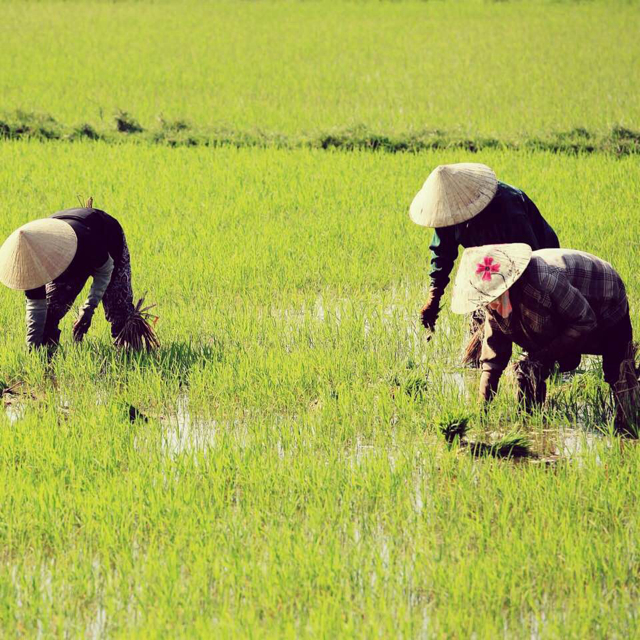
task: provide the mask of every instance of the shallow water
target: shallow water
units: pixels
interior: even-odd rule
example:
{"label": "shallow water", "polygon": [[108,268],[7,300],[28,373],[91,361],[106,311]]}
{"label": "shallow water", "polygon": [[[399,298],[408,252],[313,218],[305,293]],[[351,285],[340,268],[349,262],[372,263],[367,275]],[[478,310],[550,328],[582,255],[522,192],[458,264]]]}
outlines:
{"label": "shallow water", "polygon": [[[230,435],[243,443],[247,443],[248,435],[244,420],[214,419],[197,416],[190,409],[188,395],[180,395],[176,402],[174,411],[157,417],[162,424],[162,449],[172,457],[184,452],[204,451],[217,445],[222,435]],[[536,429],[524,429],[523,433],[531,443],[531,458],[540,461],[551,461],[576,459],[604,443],[608,447],[612,447],[612,441],[606,434],[580,427],[579,421],[577,428],[567,427]],[[453,371],[443,372],[441,378],[443,386],[456,389],[461,395],[468,395],[475,384],[475,372]],[[11,394],[4,396],[3,402],[5,414],[12,425],[23,419],[28,409],[29,399],[25,396]],[[376,452],[376,446],[358,439],[355,446],[348,455],[351,464],[356,466],[366,462],[368,458]],[[499,440],[503,433],[493,433],[479,440],[489,443]],[[70,409],[68,400],[61,396],[59,409],[63,413],[68,413]],[[388,452],[390,465],[394,463],[396,450],[393,445]],[[282,446],[278,443],[278,453],[281,458],[286,457]],[[472,442],[479,439],[470,437]],[[416,502],[421,503],[417,495]]]}
{"label": "shallow water", "polygon": [[182,396],[177,399],[175,414],[160,419],[167,426],[163,433],[162,446],[169,455],[176,455],[186,451],[204,450],[214,445],[219,423],[215,420],[206,420],[192,417],[189,407],[188,397]]}
{"label": "shallow water", "polygon": [[470,376],[460,371],[451,371],[442,373],[442,382],[444,387],[457,389],[460,394],[464,396],[468,395],[473,385],[471,383]]}
{"label": "shallow water", "polygon": [[532,448],[535,453],[542,458],[560,458],[569,459],[576,458],[592,450],[598,445],[604,443],[611,447],[610,439],[605,435],[601,433],[584,429],[564,428],[557,429],[546,429],[541,432],[533,433],[528,436],[533,444]]}
{"label": "shallow water", "polygon": [[17,400],[13,400],[9,402],[5,399],[4,405],[5,414],[9,420],[12,425],[24,417],[26,410],[26,405],[23,401]]}

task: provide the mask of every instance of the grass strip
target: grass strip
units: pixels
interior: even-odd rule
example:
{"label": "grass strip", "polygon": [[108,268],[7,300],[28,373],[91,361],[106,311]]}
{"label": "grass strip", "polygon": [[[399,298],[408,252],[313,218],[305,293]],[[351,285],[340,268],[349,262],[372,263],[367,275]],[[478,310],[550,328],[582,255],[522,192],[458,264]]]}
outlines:
{"label": "grass strip", "polygon": [[293,149],[306,148],[349,151],[364,150],[393,153],[432,150],[459,149],[474,153],[489,149],[546,151],[569,155],[601,153],[623,156],[640,154],[640,132],[620,126],[613,126],[608,133],[596,133],[581,127],[562,132],[552,132],[544,136],[497,139],[493,137],[466,137],[438,129],[427,129],[404,133],[388,134],[374,131],[363,125],[292,135],[258,129],[252,131],[199,128],[184,120],[170,121],[159,119],[157,128],[144,129],[130,113],[121,111],[113,116],[114,127],[98,129],[89,124],[71,125],[62,124],[49,115],[30,112],[17,111],[0,118],[0,139],[25,139],[75,141],[88,139],[116,143],[131,141],[177,147],[216,147]]}

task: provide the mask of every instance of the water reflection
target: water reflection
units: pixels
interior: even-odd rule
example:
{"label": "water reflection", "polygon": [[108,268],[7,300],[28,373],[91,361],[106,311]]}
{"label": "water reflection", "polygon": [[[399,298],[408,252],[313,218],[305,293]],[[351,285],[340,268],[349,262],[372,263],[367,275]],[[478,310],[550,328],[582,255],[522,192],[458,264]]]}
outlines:
{"label": "water reflection", "polygon": [[9,401],[5,400],[4,403],[5,414],[9,420],[10,424],[15,424],[16,422],[24,417],[26,410],[26,406],[24,402],[17,400]]}
{"label": "water reflection", "polygon": [[216,420],[205,420],[192,417],[189,407],[189,401],[187,396],[182,396],[178,398],[175,412],[162,420],[166,426],[162,439],[162,447],[169,455],[177,455],[183,452],[201,450],[205,449],[214,445],[216,437],[218,424]]}
{"label": "water reflection", "polygon": [[466,376],[462,371],[451,371],[442,373],[442,380],[445,389],[455,388],[461,395],[466,396],[468,393],[468,389],[471,385],[469,384],[468,375]]}
{"label": "water reflection", "polygon": [[610,447],[612,441],[603,433],[584,429],[568,428],[554,428],[532,433],[530,436],[533,450],[542,459],[569,459],[576,458],[595,449],[600,443]]}

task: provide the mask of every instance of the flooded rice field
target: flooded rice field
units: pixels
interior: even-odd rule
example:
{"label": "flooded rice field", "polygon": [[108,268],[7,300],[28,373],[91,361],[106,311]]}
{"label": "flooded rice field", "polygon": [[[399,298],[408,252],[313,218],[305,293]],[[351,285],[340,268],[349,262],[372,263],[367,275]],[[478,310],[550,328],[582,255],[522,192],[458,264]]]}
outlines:
{"label": "flooded rice field", "polygon": [[[180,394],[173,405],[166,406],[160,412],[130,405],[122,410],[123,418],[127,415],[132,424],[155,423],[160,426],[162,451],[172,457],[185,453],[204,452],[221,444],[223,437],[225,442],[245,446],[250,438],[249,424],[260,422],[261,418],[236,417],[231,419],[227,416],[218,418],[203,414],[191,407],[189,394]],[[529,442],[527,455],[514,455],[513,458],[524,458],[533,462],[552,462],[576,459],[600,446],[611,447],[611,440],[604,426],[600,429],[589,426],[578,419],[573,424],[559,421],[556,425],[546,420],[527,426],[520,425],[517,430]],[[442,373],[440,377],[425,378],[414,375],[399,386],[409,398],[421,400],[431,386],[447,390],[466,402],[473,397],[477,384],[477,373],[467,370],[450,370]],[[41,402],[23,389],[17,388],[3,393],[4,414],[10,425],[15,425],[37,410]],[[508,426],[492,427],[485,425],[473,431],[465,446],[469,445],[473,454],[482,456],[491,446],[512,429]],[[358,436],[350,449],[351,464],[359,464],[369,455],[376,454],[379,445],[370,444],[366,438]],[[57,410],[65,418],[74,410],[68,399],[60,395]],[[386,452],[392,465],[397,453],[397,446],[393,442],[386,445]],[[284,417],[270,415],[263,418],[277,430]],[[397,415],[390,420],[394,431],[402,427]],[[321,410],[322,402],[316,400],[310,404],[312,410]],[[96,406],[106,401],[102,395],[96,399]],[[391,396],[396,393],[392,385]]]}

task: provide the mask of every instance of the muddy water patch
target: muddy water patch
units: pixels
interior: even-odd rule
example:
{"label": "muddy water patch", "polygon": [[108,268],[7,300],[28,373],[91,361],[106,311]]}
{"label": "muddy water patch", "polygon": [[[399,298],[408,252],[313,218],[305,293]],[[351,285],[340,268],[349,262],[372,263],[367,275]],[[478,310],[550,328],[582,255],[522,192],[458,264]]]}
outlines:
{"label": "muddy water patch", "polygon": [[[25,418],[27,413],[30,408],[32,409],[42,407],[47,400],[44,398],[39,398],[29,393],[13,393],[4,395],[2,400],[5,414],[9,421],[12,425]],[[66,396],[60,395],[56,407],[61,416],[69,416],[72,410],[71,404]]]}
{"label": "muddy water patch", "polygon": [[531,433],[530,437],[533,451],[543,460],[566,459],[570,460],[593,452],[603,445],[610,449],[612,445],[612,441],[605,433],[577,428],[554,428]]}

